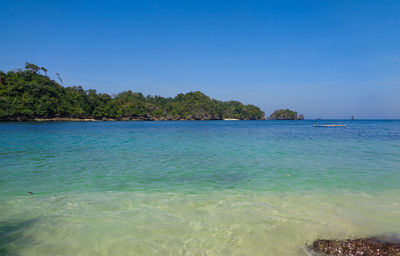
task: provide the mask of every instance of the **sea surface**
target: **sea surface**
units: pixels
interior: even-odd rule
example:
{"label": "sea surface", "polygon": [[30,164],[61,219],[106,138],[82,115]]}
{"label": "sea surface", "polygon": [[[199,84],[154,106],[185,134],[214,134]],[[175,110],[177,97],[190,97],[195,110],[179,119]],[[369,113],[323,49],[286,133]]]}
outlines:
{"label": "sea surface", "polygon": [[[161,122],[61,122],[37,123],[0,123],[0,255],[36,256],[41,255],[235,255],[307,255],[306,247],[316,239],[338,239],[400,233],[400,121],[346,120],[325,121],[183,121]],[[314,128],[313,123],[334,123],[347,124],[347,128]]]}

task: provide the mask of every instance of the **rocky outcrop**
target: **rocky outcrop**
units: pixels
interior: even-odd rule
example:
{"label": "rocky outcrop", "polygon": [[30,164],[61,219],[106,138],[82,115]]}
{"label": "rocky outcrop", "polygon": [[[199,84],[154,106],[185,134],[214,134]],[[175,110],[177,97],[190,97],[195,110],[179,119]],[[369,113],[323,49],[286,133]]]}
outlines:
{"label": "rocky outcrop", "polygon": [[272,113],[268,119],[273,120],[303,120],[304,118],[303,114],[297,115],[297,112],[287,109],[280,109],[282,110],[277,110]]}
{"label": "rocky outcrop", "polygon": [[341,256],[347,255],[348,256],[362,256],[400,256],[400,241],[398,238],[378,237],[371,237],[369,238],[361,238],[350,240],[351,239],[341,240],[316,240],[313,244],[308,247],[312,252],[318,255]]}

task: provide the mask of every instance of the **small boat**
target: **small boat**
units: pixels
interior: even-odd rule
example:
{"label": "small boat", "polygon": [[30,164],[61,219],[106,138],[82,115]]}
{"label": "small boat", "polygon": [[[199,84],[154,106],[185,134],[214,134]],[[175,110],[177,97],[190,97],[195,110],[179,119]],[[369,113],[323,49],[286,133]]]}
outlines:
{"label": "small boat", "polygon": [[346,127],[346,124],[314,124],[314,127]]}

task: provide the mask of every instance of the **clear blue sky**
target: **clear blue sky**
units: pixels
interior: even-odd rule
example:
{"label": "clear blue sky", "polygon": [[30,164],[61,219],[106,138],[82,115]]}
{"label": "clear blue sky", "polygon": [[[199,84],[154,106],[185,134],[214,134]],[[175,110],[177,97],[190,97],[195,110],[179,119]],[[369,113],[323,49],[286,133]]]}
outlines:
{"label": "clear blue sky", "polygon": [[349,118],[352,114],[359,118],[400,118],[400,1],[354,1],[327,0],[315,1],[91,1],[36,1],[0,0],[0,70],[6,71],[22,67],[26,61],[46,67],[51,74],[61,73],[65,85],[77,85],[112,94],[128,89],[153,95],[174,96],[178,93],[199,90],[216,99],[225,100],[233,99],[260,106],[268,115],[275,109],[290,108],[304,114],[308,118]]}

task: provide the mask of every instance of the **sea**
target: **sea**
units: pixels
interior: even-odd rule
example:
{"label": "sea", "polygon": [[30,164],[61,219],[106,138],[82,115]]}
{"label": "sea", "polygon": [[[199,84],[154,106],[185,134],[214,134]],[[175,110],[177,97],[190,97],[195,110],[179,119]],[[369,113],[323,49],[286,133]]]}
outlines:
{"label": "sea", "polygon": [[[400,120],[328,120],[276,121],[159,121],[87,122],[36,122],[0,123],[0,255],[26,256],[55,255],[100,256],[115,255],[309,255],[308,246],[317,239],[343,239],[392,234],[400,234]],[[346,127],[315,128],[313,124],[346,124]]]}

